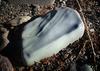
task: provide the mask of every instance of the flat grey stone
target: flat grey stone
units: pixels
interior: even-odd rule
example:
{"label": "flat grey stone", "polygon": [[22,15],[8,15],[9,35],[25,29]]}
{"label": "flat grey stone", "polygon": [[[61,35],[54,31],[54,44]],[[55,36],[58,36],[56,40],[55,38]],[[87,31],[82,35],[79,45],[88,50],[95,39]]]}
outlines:
{"label": "flat grey stone", "polygon": [[40,60],[45,58],[48,57],[52,56],[52,55],[57,53],[62,49],[66,47],[70,44],[74,42],[83,36],[84,32],[84,25],[81,18],[79,14],[76,10],[69,8],[57,8],[57,9],[50,12],[45,15],[46,16],[39,17],[29,23],[25,26],[23,31],[22,34],[22,40],[23,52],[23,56],[27,65],[31,65],[34,64],[34,61],[39,62]]}

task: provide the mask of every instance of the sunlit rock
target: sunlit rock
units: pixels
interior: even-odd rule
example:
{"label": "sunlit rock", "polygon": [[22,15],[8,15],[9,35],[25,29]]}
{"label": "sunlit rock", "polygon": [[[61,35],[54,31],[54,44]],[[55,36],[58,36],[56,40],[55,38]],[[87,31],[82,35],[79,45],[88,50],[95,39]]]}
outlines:
{"label": "sunlit rock", "polygon": [[90,65],[86,64],[81,64],[81,65],[74,63],[73,62],[70,66],[70,71],[93,71],[93,69]]}
{"label": "sunlit rock", "polygon": [[10,21],[9,22],[11,26],[17,26],[26,22],[30,20],[32,18],[29,16],[19,16],[14,19]]}
{"label": "sunlit rock", "polygon": [[44,58],[52,56],[52,55],[57,53],[62,49],[66,47],[70,44],[74,42],[83,36],[84,32],[84,25],[80,16],[78,12],[73,9],[69,8],[57,8],[57,9],[50,12],[45,15],[46,16],[39,17],[29,23],[25,26],[23,31],[22,34],[22,42],[23,52],[23,56],[27,65],[31,65],[34,64],[34,61],[38,62],[39,61]]}

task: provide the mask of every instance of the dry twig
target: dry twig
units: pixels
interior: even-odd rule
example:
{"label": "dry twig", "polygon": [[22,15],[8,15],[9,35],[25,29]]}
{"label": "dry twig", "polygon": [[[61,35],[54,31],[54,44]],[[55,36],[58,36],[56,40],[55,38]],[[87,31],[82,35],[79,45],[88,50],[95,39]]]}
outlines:
{"label": "dry twig", "polygon": [[89,28],[87,24],[86,20],[82,11],[83,11],[81,6],[79,2],[79,0],[76,0],[77,3],[79,7],[80,11],[80,13],[82,17],[86,31],[88,35],[91,45],[93,52],[94,57],[94,61],[95,63],[95,58],[96,54],[94,49],[93,42],[91,38]]}

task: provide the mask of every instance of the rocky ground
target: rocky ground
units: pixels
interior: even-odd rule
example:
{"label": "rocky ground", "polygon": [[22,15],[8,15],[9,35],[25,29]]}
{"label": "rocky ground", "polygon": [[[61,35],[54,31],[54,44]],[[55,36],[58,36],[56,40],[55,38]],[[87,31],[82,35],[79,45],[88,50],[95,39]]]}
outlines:
{"label": "rocky ground", "polygon": [[[5,68],[9,70],[7,71],[11,71],[9,69],[13,68],[15,70],[13,71],[70,71],[73,65],[78,64],[76,65],[80,66],[84,64],[88,64],[96,71],[100,71],[100,0],[78,0],[79,2],[79,4],[78,5],[77,0],[60,0],[56,0],[55,4],[53,6],[49,5],[50,6],[44,6],[39,8],[27,5],[20,5],[16,6],[8,3],[8,1],[4,0],[0,0],[1,1],[0,4],[0,53],[2,56],[1,55],[0,58],[0,69]],[[91,41],[86,30],[84,36],[78,41],[70,45],[66,48],[60,51],[58,54],[54,55],[51,57],[41,60],[40,63],[37,63],[37,62],[33,65],[29,67],[25,66],[18,66],[14,65],[17,62],[13,63],[14,61],[9,58],[11,56],[7,56],[4,54],[6,54],[3,50],[6,48],[8,43],[10,43],[10,42],[7,38],[9,34],[10,31],[19,26],[31,18],[32,19],[36,18],[38,16],[42,15],[51,10],[55,8],[56,7],[70,7],[75,9],[78,10],[80,14],[81,14],[83,13],[85,17],[85,21],[88,27],[89,27],[89,31],[88,29],[91,39]],[[79,6],[80,3],[82,9],[82,13]],[[93,46],[92,47],[91,42],[93,42]],[[2,55],[3,56],[5,56],[3,59]],[[9,64],[10,64],[10,66],[6,65]],[[2,63],[5,62],[5,64]],[[5,58],[8,57],[7,59]],[[16,59],[18,59],[17,57]],[[6,61],[3,61],[4,60]],[[13,67],[12,66],[13,64]]]}

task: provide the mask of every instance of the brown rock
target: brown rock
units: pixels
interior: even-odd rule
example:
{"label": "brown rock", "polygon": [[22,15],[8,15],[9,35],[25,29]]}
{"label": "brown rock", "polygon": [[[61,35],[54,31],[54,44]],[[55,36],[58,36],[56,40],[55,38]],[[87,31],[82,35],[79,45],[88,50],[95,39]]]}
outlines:
{"label": "brown rock", "polygon": [[5,57],[0,55],[0,71],[14,71],[13,67],[11,63],[8,59],[8,58]]}
{"label": "brown rock", "polygon": [[9,40],[7,39],[9,31],[5,28],[1,27],[0,28],[0,50],[1,50],[5,47],[6,47],[9,42]]}
{"label": "brown rock", "polygon": [[17,26],[24,23],[25,22],[26,22],[32,18],[29,16],[19,16],[14,19],[10,21],[9,20],[10,25],[14,27],[15,26]]}

